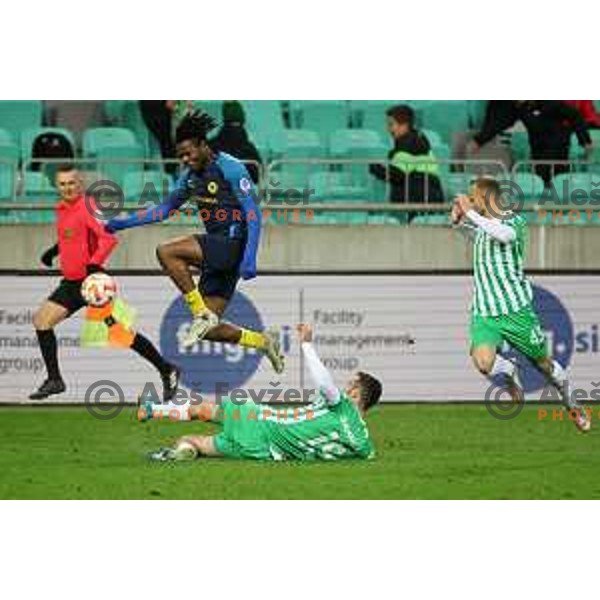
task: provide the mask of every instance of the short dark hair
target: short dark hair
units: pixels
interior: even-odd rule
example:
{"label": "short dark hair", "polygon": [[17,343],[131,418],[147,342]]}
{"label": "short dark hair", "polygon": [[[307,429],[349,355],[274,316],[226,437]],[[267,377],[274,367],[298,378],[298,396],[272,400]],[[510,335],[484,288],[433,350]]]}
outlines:
{"label": "short dark hair", "polygon": [[382,392],[382,384],[377,378],[367,373],[360,371],[357,375],[360,387],[360,403],[363,410],[366,411],[379,402]]}
{"label": "short dark hair", "polygon": [[206,140],[208,133],[214,129],[218,124],[216,120],[210,115],[202,110],[198,109],[186,115],[179,124],[176,130],[176,143],[178,144],[184,141],[190,140],[198,142]]}
{"label": "short dark hair", "polygon": [[399,123],[407,123],[411,127],[413,127],[415,119],[415,114],[413,109],[409,105],[399,104],[391,107],[386,111],[386,115],[394,119]]}

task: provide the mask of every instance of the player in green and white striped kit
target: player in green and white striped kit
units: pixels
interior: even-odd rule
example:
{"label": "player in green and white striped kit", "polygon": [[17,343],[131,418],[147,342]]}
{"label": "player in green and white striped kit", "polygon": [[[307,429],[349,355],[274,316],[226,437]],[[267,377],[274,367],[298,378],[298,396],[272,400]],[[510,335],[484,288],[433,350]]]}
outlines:
{"label": "player in green and white striped kit", "polygon": [[452,214],[452,220],[455,225],[461,224],[471,235],[473,242],[474,290],[471,323],[471,355],[476,368],[487,377],[503,375],[514,400],[521,401],[522,397],[515,365],[497,353],[499,347],[506,342],[524,354],[546,377],[557,389],[564,404],[570,410],[577,410],[580,416],[574,421],[579,430],[588,432],[591,424],[586,414],[570,396],[567,375],[563,367],[549,355],[546,338],[532,304],[533,295],[531,285],[524,273],[524,264],[527,248],[527,223],[522,216],[503,210],[500,198],[501,191],[498,182],[491,178],[481,177],[473,185],[469,196],[460,196],[456,199]]}
{"label": "player in green and white striped kit", "polygon": [[358,372],[344,391],[336,387],[330,374],[320,360],[312,344],[312,328],[301,323],[298,328],[304,359],[318,392],[318,398],[307,406],[287,408],[264,405],[247,400],[243,404],[226,398],[222,404],[206,403],[185,408],[174,404],[152,404],[141,407],[145,418],[170,418],[174,415],[182,420],[200,419],[222,424],[222,432],[213,436],[187,436],[180,439],[173,448],[162,449],[150,455],[151,459],[159,461],[184,460],[203,456],[266,460],[312,460],[365,459],[374,457],[374,450],[364,418],[367,411],[379,401],[382,389],[381,383],[368,373]]}

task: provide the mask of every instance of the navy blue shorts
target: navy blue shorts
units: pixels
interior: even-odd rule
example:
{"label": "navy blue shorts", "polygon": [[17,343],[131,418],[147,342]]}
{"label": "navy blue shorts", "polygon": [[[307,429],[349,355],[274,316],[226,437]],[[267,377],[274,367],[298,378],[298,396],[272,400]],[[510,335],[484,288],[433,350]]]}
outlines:
{"label": "navy blue shorts", "polygon": [[239,266],[242,260],[245,247],[245,240],[231,239],[221,235],[209,234],[196,235],[201,248],[203,256],[203,262],[201,266],[201,274],[198,287],[203,296],[216,296],[229,300],[234,293],[239,277]]}

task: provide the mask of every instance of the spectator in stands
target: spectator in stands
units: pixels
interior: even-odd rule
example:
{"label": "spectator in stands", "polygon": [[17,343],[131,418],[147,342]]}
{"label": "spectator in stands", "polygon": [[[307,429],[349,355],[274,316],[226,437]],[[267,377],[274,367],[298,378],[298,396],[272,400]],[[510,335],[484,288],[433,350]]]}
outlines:
{"label": "spectator in stands", "polygon": [[470,150],[476,153],[478,149],[500,133],[514,125],[517,121],[521,120],[528,132],[532,160],[549,161],[564,161],[555,163],[537,165],[535,171],[547,183],[557,174],[569,170],[569,165],[570,139],[573,132],[577,135],[580,145],[585,148],[586,156],[590,158],[593,148],[587,125],[577,110],[560,101],[546,101],[534,100],[516,101],[492,101],[488,108],[483,125],[470,144]]}
{"label": "spectator in stands", "polygon": [[[242,161],[252,161],[259,164],[261,163],[261,158],[257,149],[250,139],[245,127],[245,114],[242,104],[238,101],[224,101],[222,105],[222,113],[223,125],[215,137],[208,141],[214,152],[224,152],[233,156]],[[255,185],[259,182],[259,168],[257,164],[247,163],[246,167]]]}
{"label": "spectator in stands", "polygon": [[416,202],[443,202],[444,198],[442,187],[438,175],[438,168],[428,140],[424,134],[415,128],[415,115],[413,109],[407,105],[396,105],[386,111],[388,128],[395,145],[388,155],[389,165],[376,164],[370,165],[369,169],[372,175],[381,180],[391,182],[390,201],[395,203]]}
{"label": "spectator in stands", "polygon": [[[162,160],[173,160],[176,158],[172,132],[172,121],[173,101],[159,100],[145,100],[139,102],[140,111],[145,124],[148,129],[159,144]],[[172,174],[177,170],[177,164],[173,163],[166,167],[166,171]]]}
{"label": "spectator in stands", "polygon": [[584,120],[590,128],[600,128],[600,115],[596,110],[594,101],[590,100],[565,100],[564,103],[577,109]]}

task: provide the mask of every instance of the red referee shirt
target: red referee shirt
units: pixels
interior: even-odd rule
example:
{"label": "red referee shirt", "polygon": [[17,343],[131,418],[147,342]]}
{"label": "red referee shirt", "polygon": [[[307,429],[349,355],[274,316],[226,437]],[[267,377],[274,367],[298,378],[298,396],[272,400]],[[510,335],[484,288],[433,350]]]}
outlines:
{"label": "red referee shirt", "polygon": [[82,280],[87,276],[87,265],[97,265],[102,266],[119,241],[115,236],[106,232],[102,223],[96,219],[86,205],[83,193],[72,202],[60,201],[56,207],[56,214],[60,267],[64,278],[68,280]]}

